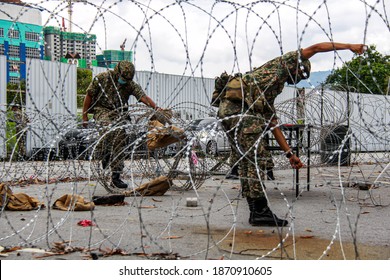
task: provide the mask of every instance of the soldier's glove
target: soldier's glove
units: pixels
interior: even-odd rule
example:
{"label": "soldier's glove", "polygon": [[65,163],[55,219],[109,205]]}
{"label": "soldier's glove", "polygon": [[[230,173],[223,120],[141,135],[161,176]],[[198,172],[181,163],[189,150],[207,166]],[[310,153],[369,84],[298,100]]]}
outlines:
{"label": "soldier's glove", "polygon": [[156,120],[165,125],[166,123],[171,124],[171,120],[173,116],[173,111],[170,109],[158,109],[160,110],[156,110],[151,118],[151,120]]}

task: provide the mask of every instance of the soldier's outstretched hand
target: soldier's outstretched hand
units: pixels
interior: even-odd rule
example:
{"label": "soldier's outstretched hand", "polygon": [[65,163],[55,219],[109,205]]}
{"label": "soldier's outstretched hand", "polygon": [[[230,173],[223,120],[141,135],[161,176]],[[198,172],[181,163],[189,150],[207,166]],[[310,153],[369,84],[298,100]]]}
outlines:
{"label": "soldier's outstretched hand", "polygon": [[292,168],[297,169],[299,169],[303,167],[303,163],[301,161],[299,157],[297,157],[294,153],[289,159],[290,163],[292,167]]}
{"label": "soldier's outstretched hand", "polygon": [[366,45],[362,44],[351,44],[350,50],[355,53],[360,55],[364,53],[367,49],[368,47]]}

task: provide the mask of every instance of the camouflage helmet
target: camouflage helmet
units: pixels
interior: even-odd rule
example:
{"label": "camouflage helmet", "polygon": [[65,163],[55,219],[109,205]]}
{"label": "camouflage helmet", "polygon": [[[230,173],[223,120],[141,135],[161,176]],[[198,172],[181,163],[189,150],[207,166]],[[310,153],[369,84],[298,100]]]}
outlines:
{"label": "camouflage helmet", "polygon": [[310,61],[308,60],[304,60],[299,63],[298,68],[295,64],[293,69],[290,69],[290,74],[287,80],[287,83],[291,85],[291,84],[295,84],[299,83],[302,79],[307,79],[310,77],[311,65]]}
{"label": "camouflage helmet", "polygon": [[133,78],[135,73],[135,69],[134,64],[128,61],[121,61],[115,66],[114,70],[117,74],[125,80],[127,81],[131,81]]}

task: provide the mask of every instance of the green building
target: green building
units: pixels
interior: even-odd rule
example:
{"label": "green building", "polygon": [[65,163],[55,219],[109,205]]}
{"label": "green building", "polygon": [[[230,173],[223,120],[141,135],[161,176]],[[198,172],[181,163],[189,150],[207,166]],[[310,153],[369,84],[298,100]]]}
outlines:
{"label": "green building", "polygon": [[116,64],[120,61],[124,60],[128,61],[133,62],[133,52],[131,51],[117,50],[106,50],[101,54],[96,56],[97,64],[97,66],[102,67],[110,68],[114,68]]}

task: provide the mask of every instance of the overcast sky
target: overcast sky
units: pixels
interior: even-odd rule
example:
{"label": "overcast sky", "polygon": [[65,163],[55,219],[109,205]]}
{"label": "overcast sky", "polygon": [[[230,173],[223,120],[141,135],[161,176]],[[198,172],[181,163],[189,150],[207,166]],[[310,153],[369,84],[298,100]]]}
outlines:
{"label": "overcast sky", "polygon": [[[327,41],[375,44],[381,53],[390,54],[390,5],[387,0],[335,0],[249,1],[233,1],[226,3],[221,1],[203,0],[176,1],[170,0],[162,0],[110,1],[89,1],[85,4],[75,3],[73,9],[73,22],[72,31],[97,34],[97,54],[106,49],[119,49],[120,44],[127,38],[126,50],[134,50],[136,70],[151,70],[165,73],[190,75],[193,71],[195,76],[215,77],[225,70],[229,72],[243,72],[260,65],[282,53],[323,41]],[[42,1],[32,0],[27,2],[45,8],[42,25],[60,26],[63,16],[69,29],[67,1]],[[343,61],[349,61],[354,55],[348,51],[341,51],[336,54],[332,53],[315,55],[312,59],[312,71],[322,71],[341,66]],[[53,16],[49,20],[49,12]]]}

